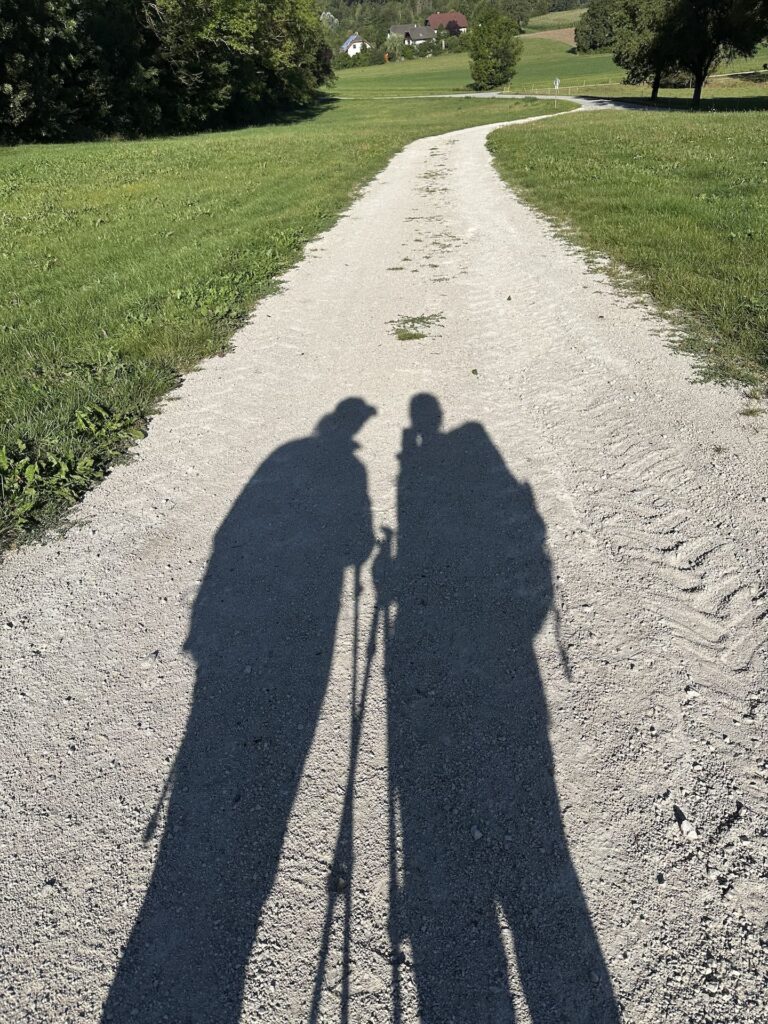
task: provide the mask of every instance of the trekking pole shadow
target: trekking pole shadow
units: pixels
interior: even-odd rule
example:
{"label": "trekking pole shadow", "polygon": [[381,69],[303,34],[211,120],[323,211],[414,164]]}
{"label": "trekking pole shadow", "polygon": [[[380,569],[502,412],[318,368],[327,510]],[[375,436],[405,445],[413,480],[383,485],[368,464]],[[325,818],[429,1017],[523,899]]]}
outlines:
{"label": "trekking pole shadow", "polygon": [[[338,899],[343,895],[344,903],[341,1009],[341,1023],[349,1024],[349,982],[351,959],[352,884],[354,860],[354,791],[365,710],[382,610],[381,604],[377,596],[369,632],[364,671],[358,690],[360,568],[355,565],[350,717],[351,750],[341,820],[328,882],[328,899],[309,1020],[313,1024],[319,1021],[320,1004],[330,948],[331,933]],[[379,558],[383,549],[388,551],[393,532],[385,527],[383,541],[379,542]]]}

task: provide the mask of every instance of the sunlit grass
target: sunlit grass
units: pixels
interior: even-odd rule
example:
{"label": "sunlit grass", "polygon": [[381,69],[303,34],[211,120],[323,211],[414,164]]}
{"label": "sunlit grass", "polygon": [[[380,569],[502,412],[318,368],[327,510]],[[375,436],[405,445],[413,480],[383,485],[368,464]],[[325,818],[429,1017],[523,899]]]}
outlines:
{"label": "sunlit grass", "polygon": [[[343,96],[406,95],[468,91],[471,87],[468,54],[458,53],[344,70],[340,73],[332,91]],[[510,87],[511,91],[533,91],[537,88],[551,88],[554,77],[559,77],[562,83],[582,84],[588,82],[619,81],[624,73],[616,67],[610,54],[574,54],[565,43],[550,39],[523,36],[523,54]]]}
{"label": "sunlit grass", "polygon": [[586,11],[587,7],[579,7],[570,10],[556,11],[534,17],[529,20],[526,26],[526,32],[534,32],[554,30],[573,27]]}
{"label": "sunlit grass", "polygon": [[[339,96],[358,97],[379,97],[401,95],[422,95],[468,91],[471,87],[468,56],[466,52],[342,70],[331,90]],[[554,79],[560,79],[560,93],[590,91],[597,86],[620,87],[626,72],[615,64],[610,53],[576,53],[565,43],[554,39],[524,36],[522,56],[507,91],[514,92],[547,92],[552,90]],[[722,66],[720,70],[726,72],[760,69],[768,60],[768,47],[762,47],[754,58],[743,58]],[[686,95],[685,90],[677,90],[677,95]]]}
{"label": "sunlit grass", "polygon": [[624,283],[651,296],[662,310],[669,312],[687,328],[685,346],[700,357],[704,377],[735,380],[765,393],[768,369],[768,120],[761,112],[719,113],[680,111],[648,112],[639,109],[584,114],[531,125],[524,135],[500,130],[489,140],[499,171],[521,196],[555,220],[567,236],[593,252],[607,254]]}

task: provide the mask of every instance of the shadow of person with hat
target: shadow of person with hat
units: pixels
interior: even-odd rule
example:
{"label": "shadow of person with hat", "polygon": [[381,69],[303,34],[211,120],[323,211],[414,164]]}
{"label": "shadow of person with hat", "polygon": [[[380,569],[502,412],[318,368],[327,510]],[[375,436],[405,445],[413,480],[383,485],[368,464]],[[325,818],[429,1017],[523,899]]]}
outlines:
{"label": "shadow of person with hat", "polygon": [[210,561],[194,605],[186,646],[198,665],[193,702],[168,787],[170,794],[164,831],[150,883],[103,1009],[103,1022],[235,1024],[240,1018],[246,967],[264,906],[273,884],[290,814],[326,691],[345,568],[361,566],[371,552],[373,541],[366,473],[356,454],[355,435],[376,411],[359,398],[348,398],[320,420],[312,435],[294,440],[273,452],[257,470],[217,532]]}

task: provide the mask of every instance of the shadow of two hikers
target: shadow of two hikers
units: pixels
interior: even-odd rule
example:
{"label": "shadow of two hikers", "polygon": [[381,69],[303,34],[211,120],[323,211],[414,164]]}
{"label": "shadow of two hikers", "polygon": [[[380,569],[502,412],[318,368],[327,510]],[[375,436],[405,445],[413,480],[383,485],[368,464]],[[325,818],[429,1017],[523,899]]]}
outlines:
{"label": "shadow of two hikers", "polygon": [[[402,878],[393,877],[389,900],[393,1019],[402,1020],[397,978],[408,942],[421,1019],[430,1024],[515,1021],[503,932],[511,933],[522,991],[534,1023],[615,1024],[618,1014],[603,959],[565,840],[554,781],[546,703],[532,644],[553,602],[544,526],[529,486],[514,479],[482,426],[474,422],[443,432],[440,405],[430,394],[412,400],[412,424],[403,433],[398,490],[397,554],[383,547],[373,563],[380,607],[388,609],[385,642],[391,814],[397,809],[402,847]],[[375,409],[351,397],[322,419],[313,434],[277,449],[258,469],[222,525],[193,611],[187,646],[198,662],[194,700],[174,768],[166,824],[152,879],[105,1004],[103,1022],[234,1024],[240,1019],[246,968],[266,900],[274,883],[282,844],[327,687],[345,569],[362,565],[375,549],[366,479],[354,438]]]}

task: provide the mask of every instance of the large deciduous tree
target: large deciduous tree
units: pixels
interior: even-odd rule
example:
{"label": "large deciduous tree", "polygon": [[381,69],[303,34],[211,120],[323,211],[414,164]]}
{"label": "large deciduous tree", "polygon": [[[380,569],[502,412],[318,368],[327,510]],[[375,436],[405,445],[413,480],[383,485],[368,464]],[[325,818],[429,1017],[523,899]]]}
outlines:
{"label": "large deciduous tree", "polygon": [[495,7],[488,4],[476,9],[471,29],[470,46],[470,70],[473,83],[477,90],[490,90],[506,84],[513,77],[522,48],[519,36],[519,27],[513,19],[503,14]]}
{"label": "large deciduous tree", "polygon": [[768,13],[765,0],[673,0],[660,31],[668,40],[677,64],[692,75],[694,86],[693,101],[695,106],[700,105],[702,89],[706,79],[724,58],[737,55],[750,56],[768,32]]}
{"label": "large deciduous tree", "polygon": [[16,138],[49,137],[49,127],[67,123],[67,110],[62,108],[63,75],[72,46],[69,28],[60,6],[45,0],[4,0],[0,6],[0,141],[12,141]]}
{"label": "large deciduous tree", "polygon": [[175,106],[174,115],[183,125],[236,123],[254,116],[261,110],[305,102],[330,74],[331,56],[312,0],[155,0],[145,3],[148,21],[159,45],[158,67]]}
{"label": "large deciduous tree", "polygon": [[2,0],[0,7],[0,140],[7,142],[84,138],[118,133],[131,136],[246,123],[270,109],[305,103],[331,74],[331,56],[313,0]]}
{"label": "large deciduous tree", "polygon": [[147,90],[145,41],[139,16],[141,0],[3,0],[0,10],[0,137],[5,141],[53,140],[115,132],[131,132],[135,124],[144,122],[146,114],[144,99]]}

